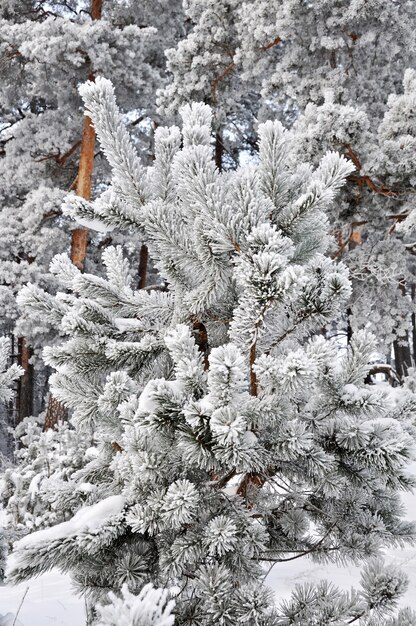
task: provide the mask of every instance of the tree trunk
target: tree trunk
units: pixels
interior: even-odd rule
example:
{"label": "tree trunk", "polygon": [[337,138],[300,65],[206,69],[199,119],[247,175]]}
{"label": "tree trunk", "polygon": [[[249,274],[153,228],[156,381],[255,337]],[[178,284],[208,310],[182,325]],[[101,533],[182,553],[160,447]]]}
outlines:
{"label": "tree trunk", "polygon": [[[402,378],[407,375],[410,367],[412,367],[412,359],[410,343],[409,338],[409,333],[407,332],[405,337],[400,342],[396,339],[393,343],[393,346],[395,362],[395,369],[398,374]],[[399,283],[399,289],[404,297],[406,293],[406,286],[404,280]]]}
{"label": "tree trunk", "polygon": [[[92,181],[92,176],[94,165],[94,155],[96,134],[89,116],[85,116],[83,130],[77,179],[76,191],[77,195],[87,200],[91,199]],[[71,249],[71,260],[80,270],[84,270],[89,233],[87,229],[83,228],[77,228],[72,232]],[[64,420],[66,416],[66,408],[50,394],[46,414],[44,428],[46,430],[55,426],[60,420]],[[103,0],[91,0],[91,16],[92,20],[100,20],[102,13],[102,8]],[[94,75],[90,74],[89,79],[94,81]]]}
{"label": "tree trunk", "polygon": [[139,279],[138,288],[143,290],[146,286],[147,279],[148,253],[148,248],[146,244],[142,244],[141,246],[139,258]]}
{"label": "tree trunk", "polygon": [[410,347],[409,343],[408,339],[404,339],[401,346],[396,339],[393,343],[393,346],[395,362],[395,369],[401,378],[407,375],[409,368],[412,367],[412,361]]}
{"label": "tree trunk", "polygon": [[93,20],[97,20],[101,19],[102,15],[102,10],[103,0],[91,0],[91,17]]}
{"label": "tree trunk", "polygon": [[66,410],[63,404],[50,394],[49,396],[48,403],[47,412],[45,418],[44,427],[44,431],[48,430],[55,427],[59,422],[63,422],[66,417]]}
{"label": "tree trunk", "polygon": [[[77,195],[87,200],[91,199],[92,180],[92,176],[94,165],[95,133],[90,116],[85,116],[82,138],[76,190]],[[81,271],[84,267],[88,240],[88,230],[84,228],[78,228],[73,231],[71,246],[71,260]],[[91,19],[96,20],[101,19],[102,9],[102,0],[91,0]],[[94,75],[90,74],[89,79],[94,81]]]}
{"label": "tree trunk", "polygon": [[202,322],[198,321],[193,321],[193,328],[195,332],[195,340],[199,350],[203,354],[204,360],[204,369],[206,372],[209,368],[209,361],[208,356],[209,352],[208,337],[206,326]]}
{"label": "tree trunk", "polygon": [[[358,246],[362,245],[362,238],[360,230],[353,230],[349,238],[348,247],[349,250],[352,250]],[[346,311],[347,317],[347,341],[348,345],[350,344],[353,334],[351,323],[352,310],[349,306]]]}
{"label": "tree trunk", "polygon": [[220,131],[219,129],[216,133],[215,138],[215,163],[217,167],[220,172],[222,171],[223,160],[224,148],[223,139]]}
{"label": "tree trunk", "polygon": [[[84,123],[78,172],[76,192],[78,196],[88,200],[91,198],[92,180],[92,176],[94,164],[95,133],[90,116],[85,116]],[[71,251],[71,260],[80,270],[84,269],[88,239],[88,230],[84,228],[77,228],[72,232]]]}
{"label": "tree trunk", "polygon": [[256,374],[254,370],[254,365],[256,358],[256,343],[253,343],[250,349],[250,394],[253,396],[257,396],[257,379]]}
{"label": "tree trunk", "polygon": [[346,311],[347,317],[347,344],[349,345],[351,342],[353,334],[351,323],[352,311],[353,310],[349,307],[348,306]]}
{"label": "tree trunk", "polygon": [[18,340],[18,363],[23,368],[24,372],[23,376],[19,378],[18,382],[17,403],[16,420],[19,424],[24,418],[33,414],[33,367],[29,361],[32,355],[32,351],[25,338],[21,336]]}

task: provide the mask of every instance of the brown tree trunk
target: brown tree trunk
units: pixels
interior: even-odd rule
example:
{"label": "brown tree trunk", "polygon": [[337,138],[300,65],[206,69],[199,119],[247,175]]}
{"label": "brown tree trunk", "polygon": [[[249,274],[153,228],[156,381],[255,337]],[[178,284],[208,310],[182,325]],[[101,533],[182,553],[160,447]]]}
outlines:
{"label": "brown tree trunk", "polygon": [[140,251],[139,260],[139,279],[138,288],[143,290],[146,286],[147,279],[148,253],[148,248],[146,244],[142,244]]}
{"label": "brown tree trunk", "polygon": [[[77,195],[87,200],[91,199],[92,180],[92,176],[94,165],[94,155],[96,134],[89,116],[85,116],[82,138],[76,189]],[[88,240],[88,230],[84,228],[78,228],[73,231],[71,245],[71,260],[81,271],[84,267]],[[102,0],[91,0],[91,18],[94,20],[100,20],[102,12]],[[94,80],[93,74],[89,74],[89,79]]]}
{"label": "brown tree trunk", "polygon": [[91,3],[91,17],[93,20],[97,20],[101,19],[102,15],[102,10],[103,0],[92,0]]}
{"label": "brown tree trunk", "polygon": [[219,171],[222,171],[223,161],[224,148],[223,139],[220,131],[219,129],[216,133],[215,138],[215,163]]}
{"label": "brown tree trunk", "polygon": [[49,394],[43,430],[45,431],[55,427],[59,422],[64,422],[67,416],[67,412],[66,407],[51,394]]}
{"label": "brown tree trunk", "polygon": [[63,404],[50,394],[48,401],[48,405],[44,423],[44,431],[48,430],[55,427],[59,422],[63,422],[66,417],[66,410]]}
{"label": "brown tree trunk", "polygon": [[21,336],[18,340],[18,363],[23,368],[24,372],[23,376],[19,378],[18,383],[16,420],[19,424],[24,418],[33,414],[33,367],[29,362],[32,355],[32,351],[25,338]]}
{"label": "brown tree trunk", "polygon": [[[78,196],[88,200],[91,198],[92,180],[92,176],[94,164],[95,133],[90,116],[85,116],[81,147],[79,166],[78,171],[76,192]],[[83,228],[77,228],[72,232],[71,251],[71,260],[81,271],[84,267],[89,233],[87,229]]]}
{"label": "brown tree trunk", "polygon": [[206,326],[200,321],[193,321],[193,328],[195,332],[195,340],[199,350],[203,354],[204,360],[204,368],[206,372],[209,368],[209,359],[208,357],[209,353],[208,336]]}
{"label": "brown tree trunk", "polygon": [[[96,134],[89,116],[85,116],[83,130],[77,179],[76,191],[77,195],[87,200],[91,199],[92,181],[92,176],[94,165],[94,155]],[[77,228],[72,232],[71,249],[71,260],[80,270],[84,269],[89,233],[88,229],[82,228]],[[46,430],[55,426],[59,421],[63,421],[66,416],[66,408],[50,394],[46,414],[44,428]],[[103,0],[91,0],[91,16],[92,20],[100,20],[102,13],[102,8]],[[94,75],[90,74],[89,79],[94,81]]]}

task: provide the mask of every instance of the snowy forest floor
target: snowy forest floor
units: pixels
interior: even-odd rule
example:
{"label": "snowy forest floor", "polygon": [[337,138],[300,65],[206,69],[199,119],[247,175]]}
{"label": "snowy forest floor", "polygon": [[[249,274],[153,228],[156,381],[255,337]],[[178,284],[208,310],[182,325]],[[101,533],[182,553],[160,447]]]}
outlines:
{"label": "snowy forest floor", "polygon": [[[0,620],[0,626],[11,626],[15,615],[21,605],[16,626],[85,626],[84,601],[72,594],[70,578],[55,570],[34,580],[13,587],[7,586],[0,586],[0,617],[9,614],[10,620]],[[325,578],[344,589],[348,589],[353,586],[358,586],[360,577],[360,568],[352,566],[340,567],[333,565],[318,565],[305,557],[291,562],[276,564],[268,576],[268,585],[274,589],[278,601],[289,597],[291,591],[296,583],[315,582]],[[410,582],[408,591],[401,601],[401,606],[410,606],[416,610],[416,546],[409,546],[403,549],[385,551],[385,562],[397,565],[407,573]],[[407,511],[406,518],[416,520],[416,493],[403,495],[403,502]],[[409,468],[412,473],[416,473],[416,463]]]}

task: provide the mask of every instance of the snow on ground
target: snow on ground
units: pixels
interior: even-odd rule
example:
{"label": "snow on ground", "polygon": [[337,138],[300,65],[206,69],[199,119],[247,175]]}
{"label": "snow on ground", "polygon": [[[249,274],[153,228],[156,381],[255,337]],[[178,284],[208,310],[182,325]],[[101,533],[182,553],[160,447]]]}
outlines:
{"label": "snow on ground", "polygon": [[83,601],[71,594],[71,583],[69,577],[62,575],[56,570],[32,580],[28,583],[24,583],[14,586],[0,586],[0,624],[2,624],[1,617],[9,613],[16,614],[27,588],[29,589],[24,599],[18,618],[23,626],[85,626],[85,614]]}
{"label": "snow on ground", "polygon": [[[10,613],[15,615],[24,597],[18,619],[22,626],[85,626],[85,614],[83,600],[72,594],[70,578],[54,571],[29,582],[13,586],[0,586],[0,626],[9,626],[14,623],[12,618],[2,621],[1,617]],[[268,576],[267,584],[275,590],[277,599],[287,599],[296,583],[315,582],[325,578],[344,589],[348,589],[353,586],[358,586],[361,568],[352,566],[340,567],[333,565],[318,565],[307,559],[303,558],[293,561],[275,565]],[[400,550],[385,550],[385,562],[397,565],[408,574],[410,582],[409,588],[401,602],[401,606],[410,606],[416,611],[416,546],[410,547]],[[416,494],[404,494],[403,501],[407,510],[407,519],[416,520]],[[416,464],[409,469],[416,474]]]}

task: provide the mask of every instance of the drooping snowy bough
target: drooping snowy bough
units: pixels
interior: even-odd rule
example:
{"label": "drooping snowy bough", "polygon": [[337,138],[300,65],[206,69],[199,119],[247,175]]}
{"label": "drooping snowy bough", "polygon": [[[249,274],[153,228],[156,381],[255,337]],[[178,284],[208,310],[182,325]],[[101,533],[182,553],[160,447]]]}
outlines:
{"label": "drooping snowy bough", "polygon": [[[93,430],[98,454],[73,476],[74,485],[90,485],[93,502],[63,526],[34,533],[16,545],[10,580],[21,580],[56,566],[69,572],[89,597],[91,614],[99,620],[94,605],[105,602],[107,591],[139,594],[147,582],[173,591],[177,625],[292,624],[411,624],[403,612],[396,622],[387,619],[407,584],[403,576],[374,560],[383,545],[399,545],[414,538],[414,525],[402,520],[399,492],[414,484],[405,469],[414,452],[410,409],[397,417],[383,392],[363,383],[375,344],[372,335],[357,331],[348,347],[341,350],[325,334],[326,327],[338,317],[350,294],[347,271],[325,255],[330,241],[325,213],[354,165],[336,153],[328,153],[315,170],[295,157],[296,137],[274,121],[259,127],[260,147],[257,161],[231,172],[218,172],[212,158],[210,108],[199,103],[182,109],[183,128],[159,128],[156,133],[155,160],[151,168],[144,168],[121,121],[110,82],[100,79],[83,87],[81,92],[113,171],[113,186],[93,203],[71,196],[66,203],[66,212],[101,227],[143,231],[164,283],[138,292],[132,286],[128,267],[118,248],[105,251],[106,278],[80,273],[63,254],[55,258],[52,268],[66,291],[53,298],[31,285],[20,294],[20,305],[48,316],[68,339],[44,352],[48,364],[55,368],[53,394],[73,409],[73,424],[81,433]],[[368,560],[362,591],[347,595],[326,584],[296,589],[290,602],[276,607],[264,581],[267,569],[274,564],[284,572],[285,561],[304,556],[320,561]]]}

